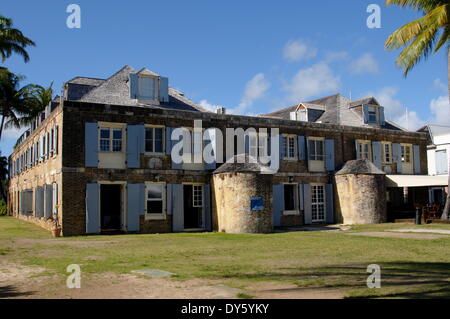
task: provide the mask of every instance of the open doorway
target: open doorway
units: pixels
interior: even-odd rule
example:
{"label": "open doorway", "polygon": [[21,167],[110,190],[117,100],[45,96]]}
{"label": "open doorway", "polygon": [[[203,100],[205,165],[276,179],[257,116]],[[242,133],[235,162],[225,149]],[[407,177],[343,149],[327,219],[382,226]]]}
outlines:
{"label": "open doorway", "polygon": [[204,229],[203,210],[203,205],[204,201],[203,196],[203,185],[183,185],[184,203],[184,229]]}
{"label": "open doorway", "polygon": [[122,186],[118,184],[100,184],[100,206],[101,228],[102,232],[116,231],[120,231],[122,228]]}

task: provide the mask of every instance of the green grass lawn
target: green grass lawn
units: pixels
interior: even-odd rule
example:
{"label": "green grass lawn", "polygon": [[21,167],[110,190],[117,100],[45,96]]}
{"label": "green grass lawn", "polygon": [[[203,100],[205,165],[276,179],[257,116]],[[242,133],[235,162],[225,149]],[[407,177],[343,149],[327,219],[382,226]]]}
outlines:
{"label": "green grass lawn", "polygon": [[[133,270],[145,268],[162,269],[176,274],[175,280],[184,280],[194,278],[218,279],[231,286],[243,289],[258,282],[284,282],[303,287],[332,288],[339,289],[348,297],[380,297],[407,298],[450,297],[450,235],[440,239],[380,238],[348,235],[353,232],[380,232],[395,228],[429,228],[450,229],[450,225],[425,225],[421,226],[394,224],[355,226],[348,231],[292,232],[261,235],[238,235],[219,233],[194,233],[104,236],[86,236],[52,239],[50,233],[34,225],[9,217],[0,217],[0,260],[47,268],[46,274],[66,274],[66,267],[70,264],[80,264],[84,275],[104,272],[127,273]],[[366,285],[367,274],[366,269],[369,264],[378,264],[381,268],[382,289],[368,289]]]}

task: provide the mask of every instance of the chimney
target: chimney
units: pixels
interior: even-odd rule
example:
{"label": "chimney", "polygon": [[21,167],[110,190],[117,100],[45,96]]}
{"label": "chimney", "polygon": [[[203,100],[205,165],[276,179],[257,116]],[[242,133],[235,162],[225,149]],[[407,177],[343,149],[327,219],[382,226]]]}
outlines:
{"label": "chimney", "polygon": [[226,114],[226,108],[224,107],[217,107],[216,109],[216,113],[219,114]]}

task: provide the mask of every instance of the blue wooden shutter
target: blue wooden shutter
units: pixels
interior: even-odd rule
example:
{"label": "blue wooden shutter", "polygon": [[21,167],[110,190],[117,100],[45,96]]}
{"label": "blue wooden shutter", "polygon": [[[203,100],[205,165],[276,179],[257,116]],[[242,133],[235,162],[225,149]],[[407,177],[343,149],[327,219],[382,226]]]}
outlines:
{"label": "blue wooden shutter", "polygon": [[54,130],[54,150],[55,154],[58,154],[59,149],[58,145],[59,137],[58,139],[59,135],[59,126],[57,125],[55,125]]}
{"label": "blue wooden shutter", "polygon": [[439,150],[435,152],[436,168],[436,174],[441,175],[446,174],[448,173],[449,163],[448,165],[447,151],[445,150]]}
{"label": "blue wooden shutter", "polygon": [[145,184],[136,184],[128,183],[127,188],[127,230],[133,232],[139,231],[140,227],[140,216],[145,214]]}
{"label": "blue wooden shutter", "polygon": [[284,210],[284,185],[282,184],[276,184],[278,185],[273,185],[273,200],[272,204],[273,208],[273,226],[276,227],[281,226],[281,217]]}
{"label": "blue wooden shutter", "polygon": [[35,209],[36,217],[40,218],[43,217],[44,217],[44,196],[43,188],[39,186],[35,190]]}
{"label": "blue wooden shutter", "polygon": [[52,206],[53,208],[52,199],[52,186],[50,185],[45,185],[44,188],[44,193],[45,191],[44,197],[45,195],[44,204],[45,202],[44,209],[44,216],[45,218],[49,218],[52,217]]}
{"label": "blue wooden shutter", "polygon": [[305,136],[298,136],[298,144],[299,160],[306,160],[306,140]]}
{"label": "blue wooden shutter", "polygon": [[286,157],[286,152],[287,138],[284,136],[280,135],[279,144],[280,149],[279,152],[280,156],[280,160]]}
{"label": "blue wooden shutter", "polygon": [[304,184],[298,184],[299,204],[299,210],[302,211],[304,210]]}
{"label": "blue wooden shutter", "polygon": [[167,184],[166,187],[166,214],[168,215],[172,215],[173,211],[172,203],[173,193],[173,185],[175,184]]}
{"label": "blue wooden shutter", "polygon": [[[167,135],[167,140],[170,140],[166,145],[167,145],[166,149],[166,153],[169,155],[171,155],[172,147],[179,142],[182,137],[181,137],[177,140],[171,140],[171,138],[172,133],[175,128],[173,127],[169,127],[171,128],[167,128],[167,132],[168,136]],[[173,160],[172,163],[172,169],[182,169],[183,164],[181,163],[175,163]],[[167,150],[167,146],[169,150],[168,152]],[[180,155],[182,155],[181,153]]]}
{"label": "blue wooden shutter", "polygon": [[398,143],[393,143],[392,146],[393,158],[395,162],[396,160],[397,166],[397,174],[402,174],[402,158],[401,145]]}
{"label": "blue wooden shutter", "polygon": [[85,123],[85,167],[98,167],[98,127],[97,123]]}
{"label": "blue wooden shutter", "polygon": [[335,169],[335,154],[334,139],[326,139],[325,141],[325,145],[326,165],[326,170],[329,171],[334,171]]}
{"label": "blue wooden shutter", "polygon": [[211,189],[210,185],[204,185],[204,199],[205,219],[205,230],[210,231],[212,231],[212,219],[211,200]]}
{"label": "blue wooden shutter", "polygon": [[331,184],[327,184],[326,187],[326,222],[329,224],[333,224],[334,222],[334,209],[333,190],[333,185]]}
{"label": "blue wooden shutter", "polygon": [[372,142],[373,160],[374,165],[378,167],[380,170],[382,167],[382,157],[381,146],[381,142],[377,141],[373,141],[375,142]]}
{"label": "blue wooden shutter", "polygon": [[184,229],[184,206],[183,185],[181,184],[173,184],[172,187],[172,203],[173,227],[173,231],[177,232],[185,230]]}
{"label": "blue wooden shutter", "polygon": [[52,213],[54,217],[56,217],[58,213],[58,185],[57,183],[53,183],[52,186]]}
{"label": "blue wooden shutter", "polygon": [[165,138],[165,151],[166,155],[171,155],[172,145],[171,136],[173,129],[172,127],[166,127]]}
{"label": "blue wooden shutter", "polygon": [[44,155],[44,137],[42,134],[39,138],[39,161],[40,163],[43,159]]}
{"label": "blue wooden shutter", "polygon": [[[211,144],[213,147],[213,151],[215,158],[216,156],[217,148],[216,137],[216,133],[212,131],[214,129],[207,129],[206,131],[204,143],[204,149],[206,145]],[[211,163],[206,163],[205,161],[205,168],[208,170],[212,170],[216,169],[216,162],[215,160]]]}
{"label": "blue wooden shutter", "polygon": [[384,107],[380,106],[379,109],[380,125],[384,126],[385,124],[385,118]]}
{"label": "blue wooden shutter", "polygon": [[168,78],[166,77],[160,77],[160,83],[159,94],[159,98],[161,102],[169,102],[169,95],[168,93],[169,89],[168,82]]}
{"label": "blue wooden shutter", "polygon": [[129,75],[130,85],[130,98],[133,99],[137,99],[138,97],[138,75],[136,74],[131,74]]}
{"label": "blue wooden shutter", "polygon": [[145,145],[145,130],[144,125],[128,125],[127,130],[127,168],[140,168],[140,156],[143,151],[144,153]]}
{"label": "blue wooden shutter", "polygon": [[312,222],[312,217],[311,198],[311,188],[310,184],[304,184],[304,223],[307,224],[311,224]]}
{"label": "blue wooden shutter", "polygon": [[413,145],[414,169],[414,173],[417,174],[421,174],[421,170],[420,155],[420,150],[419,145]]}
{"label": "blue wooden shutter", "polygon": [[95,183],[87,183],[86,186],[86,233],[91,234],[100,232],[100,222],[99,199],[99,184]]}
{"label": "blue wooden shutter", "polygon": [[365,104],[362,106],[363,114],[363,120],[366,125],[369,121],[368,114],[368,106],[369,105]]}

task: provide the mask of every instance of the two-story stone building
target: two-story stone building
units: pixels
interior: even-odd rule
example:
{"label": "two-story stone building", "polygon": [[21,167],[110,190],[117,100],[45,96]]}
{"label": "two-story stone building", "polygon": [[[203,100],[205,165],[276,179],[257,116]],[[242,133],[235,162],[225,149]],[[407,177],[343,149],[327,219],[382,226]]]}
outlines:
{"label": "two-story stone building", "polygon": [[[21,139],[10,158],[9,209],[15,216],[32,221],[49,229],[57,219],[64,236],[117,231],[142,233],[192,231],[266,232],[280,226],[296,226],[305,224],[346,222],[347,210],[355,210],[364,206],[364,196],[359,198],[359,206],[349,208],[344,202],[348,200],[337,185],[335,173],[349,161],[357,159],[367,159],[373,163],[365,166],[366,176],[381,174],[427,175],[427,137],[425,133],[408,132],[384,118],[384,109],[374,98],[352,101],[339,94],[289,107],[276,112],[256,117],[232,115],[208,112],[190,100],[181,92],[169,87],[168,79],[146,69],[137,71],[127,65],[108,79],[77,77],[65,83],[63,96],[55,100]],[[280,168],[274,175],[262,177],[258,166],[219,164],[229,158],[223,158],[214,163],[175,163],[172,159],[172,150],[176,143],[171,137],[176,128],[193,129],[195,120],[201,120],[203,129],[214,128],[224,132],[229,128],[279,129]],[[386,199],[386,192],[399,192],[394,189],[388,190],[383,182],[374,193],[380,195],[373,200]],[[201,143],[219,145],[214,137]],[[244,153],[249,153],[252,146],[245,143]],[[366,207],[367,215],[372,213],[372,204]],[[198,141],[192,139],[192,148],[196,149]],[[361,181],[365,185],[372,185],[370,181]],[[356,175],[363,173],[360,165]],[[249,227],[257,222],[261,227]],[[238,147],[233,155],[240,155]],[[394,201],[396,196],[387,196]]]}

